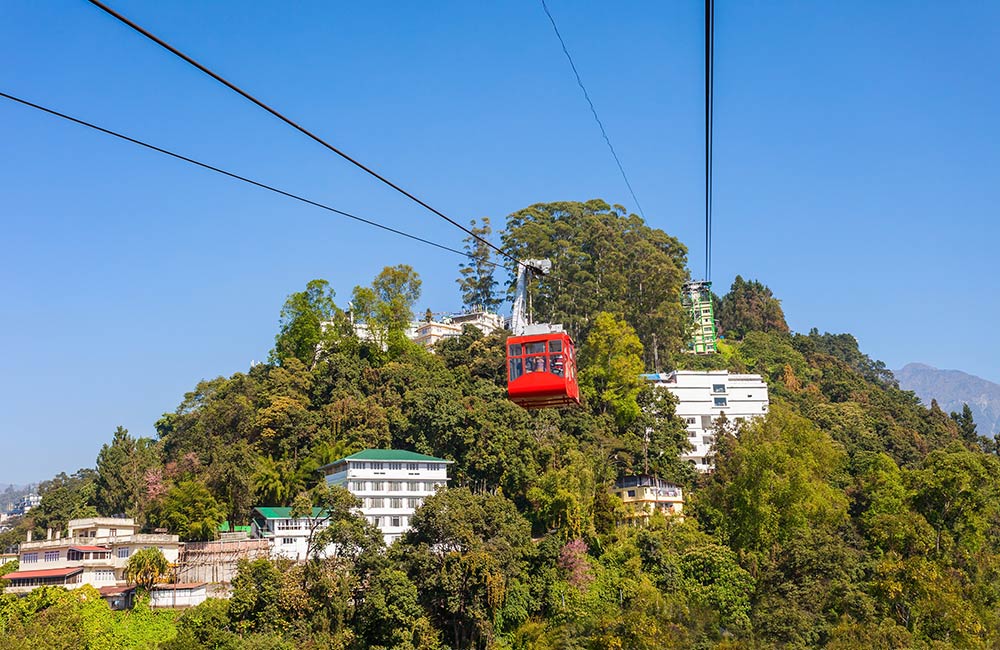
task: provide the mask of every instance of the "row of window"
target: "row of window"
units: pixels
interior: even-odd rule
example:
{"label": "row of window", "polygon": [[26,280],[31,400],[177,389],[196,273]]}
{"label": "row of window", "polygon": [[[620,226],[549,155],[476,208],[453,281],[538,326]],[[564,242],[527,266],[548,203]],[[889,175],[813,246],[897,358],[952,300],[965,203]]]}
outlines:
{"label": "row of window", "polygon": [[113,570],[108,570],[103,569],[94,571],[94,578],[93,578],[95,582],[116,582],[115,574]]}
{"label": "row of window", "polygon": [[417,497],[403,498],[394,498],[373,497],[363,499],[363,507],[370,508],[382,508],[387,507],[395,509],[406,507],[411,509],[415,509],[421,506],[423,500]]}
{"label": "row of window", "polygon": [[387,527],[398,528],[407,526],[408,517],[404,516],[393,516],[389,517],[373,516],[368,518],[369,522],[379,528]]}
{"label": "row of window", "polygon": [[354,493],[363,492],[433,492],[446,484],[442,481],[351,481],[349,484],[349,490]]}
{"label": "row of window", "polygon": [[[105,551],[83,552],[73,549],[69,549],[66,554],[67,561],[82,561],[86,559],[98,560],[111,558],[111,551]],[[60,560],[61,556],[60,551],[54,550],[44,552],[41,558],[43,562],[56,562]],[[21,564],[30,564],[39,562],[39,552],[22,553],[21,560]],[[116,549],[115,554],[117,558],[124,559],[130,557],[132,551],[131,547],[124,546]]]}
{"label": "row of window", "polygon": [[404,469],[411,471],[419,471],[420,469],[431,470],[440,469],[440,463],[392,462],[371,461],[369,462],[361,462],[353,463],[352,468],[360,469],[400,471]]}

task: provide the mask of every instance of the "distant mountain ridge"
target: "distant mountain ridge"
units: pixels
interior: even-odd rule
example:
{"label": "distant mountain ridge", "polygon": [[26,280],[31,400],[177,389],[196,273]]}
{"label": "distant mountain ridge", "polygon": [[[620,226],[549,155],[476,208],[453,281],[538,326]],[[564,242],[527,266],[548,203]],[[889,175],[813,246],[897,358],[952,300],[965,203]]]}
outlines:
{"label": "distant mountain ridge", "polygon": [[972,411],[979,434],[991,437],[1000,431],[1000,385],[962,371],[938,369],[928,365],[919,363],[910,363],[894,373],[902,389],[915,392],[925,404],[929,405],[932,398],[936,399],[940,407],[947,413],[961,411],[964,403],[968,403]]}

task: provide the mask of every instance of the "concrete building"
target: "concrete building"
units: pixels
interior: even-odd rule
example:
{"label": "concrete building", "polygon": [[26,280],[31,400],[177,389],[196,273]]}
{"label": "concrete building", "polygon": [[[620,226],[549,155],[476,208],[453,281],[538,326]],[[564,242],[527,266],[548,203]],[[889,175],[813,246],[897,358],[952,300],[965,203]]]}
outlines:
{"label": "concrete building", "polygon": [[328,484],[343,486],[362,500],[361,514],[381,530],[387,544],[391,544],[409,529],[411,518],[425,497],[448,485],[447,467],[452,461],[403,450],[368,449],[346,457],[321,468],[325,473]]}
{"label": "concrete building", "polygon": [[488,335],[495,331],[504,327],[504,319],[500,315],[485,311],[475,311],[466,313],[443,317],[441,321],[413,322],[407,332],[408,338],[425,347],[431,348],[439,341],[447,338],[456,337],[461,334],[464,325],[472,325],[481,331],[484,335]]}
{"label": "concrete building", "polygon": [[623,501],[626,511],[625,520],[619,523],[630,525],[643,525],[653,513],[660,512],[666,515],[682,516],[684,502],[682,489],[676,485],[654,476],[646,475],[624,477],[616,481],[612,492]]}
{"label": "concrete building", "polygon": [[30,536],[21,544],[19,554],[19,570],[4,576],[10,583],[7,593],[25,593],[41,585],[58,585],[74,588],[87,583],[97,588],[124,585],[123,571],[129,557],[138,550],[154,547],[159,548],[170,563],[177,562],[180,543],[178,535],[158,534],[140,534],[132,518],[99,518],[69,520],[67,535],[63,538],[60,531],[50,531],[46,540],[31,541]]}
{"label": "concrete building", "polygon": [[9,513],[12,516],[23,516],[41,504],[41,496],[37,494],[32,493],[23,496],[11,506]]}
{"label": "concrete building", "polygon": [[711,455],[715,437],[715,423],[722,416],[738,426],[741,422],[766,415],[769,406],[768,387],[759,374],[731,374],[727,371],[688,371],[682,370],[669,373],[659,373],[644,375],[646,379],[671,392],[678,400],[676,415],[685,421],[689,442],[694,446],[693,450],[680,456],[703,473],[712,469]]}
{"label": "concrete building", "polygon": [[203,582],[158,584],[150,591],[150,607],[155,608],[183,608],[195,606],[206,600],[207,596],[207,584]]}
{"label": "concrete building", "polygon": [[275,558],[282,557],[298,561],[305,561],[308,557],[308,544],[310,535],[326,527],[325,514],[318,508],[314,508],[310,517],[292,517],[290,507],[256,507],[252,515],[251,524],[251,538],[268,540],[270,547],[270,555]]}

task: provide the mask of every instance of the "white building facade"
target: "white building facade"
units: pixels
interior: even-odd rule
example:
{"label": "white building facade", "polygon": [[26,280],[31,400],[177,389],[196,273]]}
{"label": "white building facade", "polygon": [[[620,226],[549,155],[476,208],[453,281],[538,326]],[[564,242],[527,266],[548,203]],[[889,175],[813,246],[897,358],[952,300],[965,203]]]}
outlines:
{"label": "white building facade", "polygon": [[292,517],[290,507],[258,507],[254,509],[251,524],[251,537],[268,540],[270,544],[270,556],[274,558],[281,557],[297,561],[308,560],[310,535],[318,532],[327,526],[327,516],[318,508],[314,508],[311,516]]}
{"label": "white building facade", "polygon": [[676,415],[684,420],[688,434],[688,440],[695,449],[682,455],[681,459],[690,462],[700,473],[712,470],[711,456],[715,437],[715,421],[724,415],[727,420],[737,425],[741,422],[766,415],[769,407],[768,387],[759,374],[732,374],[727,371],[696,371],[680,370],[675,372],[648,374],[643,377],[660,387],[669,390],[677,399]]}
{"label": "white building facade", "polygon": [[487,336],[498,329],[502,329],[505,324],[503,317],[491,312],[483,311],[475,311],[444,317],[441,321],[413,322],[406,334],[408,338],[425,347],[431,348],[440,340],[459,336],[464,326],[469,325],[474,326]]}
{"label": "white building facade", "polygon": [[69,520],[67,535],[62,538],[61,531],[49,532],[48,539],[35,541],[29,539],[21,544],[19,554],[19,570],[5,576],[10,582],[7,593],[26,593],[38,586],[57,585],[73,588],[88,584],[98,588],[125,585],[123,571],[130,556],[138,550],[155,547],[160,549],[169,563],[177,563],[179,545],[179,536],[166,534],[141,534],[132,518],[102,518]]}
{"label": "white building facade", "polygon": [[413,513],[422,505],[424,498],[447,486],[447,468],[452,461],[403,450],[368,449],[346,457],[321,468],[325,472],[328,484],[345,487],[362,501],[361,514],[381,531],[387,545],[392,543],[409,530]]}

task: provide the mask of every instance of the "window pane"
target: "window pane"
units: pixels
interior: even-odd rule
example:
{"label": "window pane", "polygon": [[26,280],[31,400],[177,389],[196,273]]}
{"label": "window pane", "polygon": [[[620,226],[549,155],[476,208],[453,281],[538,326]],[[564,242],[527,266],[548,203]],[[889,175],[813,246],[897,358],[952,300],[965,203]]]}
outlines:
{"label": "window pane", "polygon": [[544,340],[539,342],[534,342],[525,344],[526,354],[545,354],[545,344]]}
{"label": "window pane", "polygon": [[509,350],[508,355],[513,357],[514,356],[518,356],[522,355],[522,346],[519,344],[514,344],[509,346]]}
{"label": "window pane", "polygon": [[523,373],[523,360],[520,358],[513,358],[509,362],[510,366],[509,370],[510,380],[513,381],[519,378]]}
{"label": "window pane", "polygon": [[562,352],[562,340],[550,340],[549,343],[549,352]]}
{"label": "window pane", "polygon": [[553,374],[561,377],[564,373],[564,369],[563,356],[560,354],[554,354],[549,356],[550,362],[550,370]]}
{"label": "window pane", "polygon": [[547,368],[547,361],[545,356],[525,357],[525,373],[540,372],[545,372]]}

